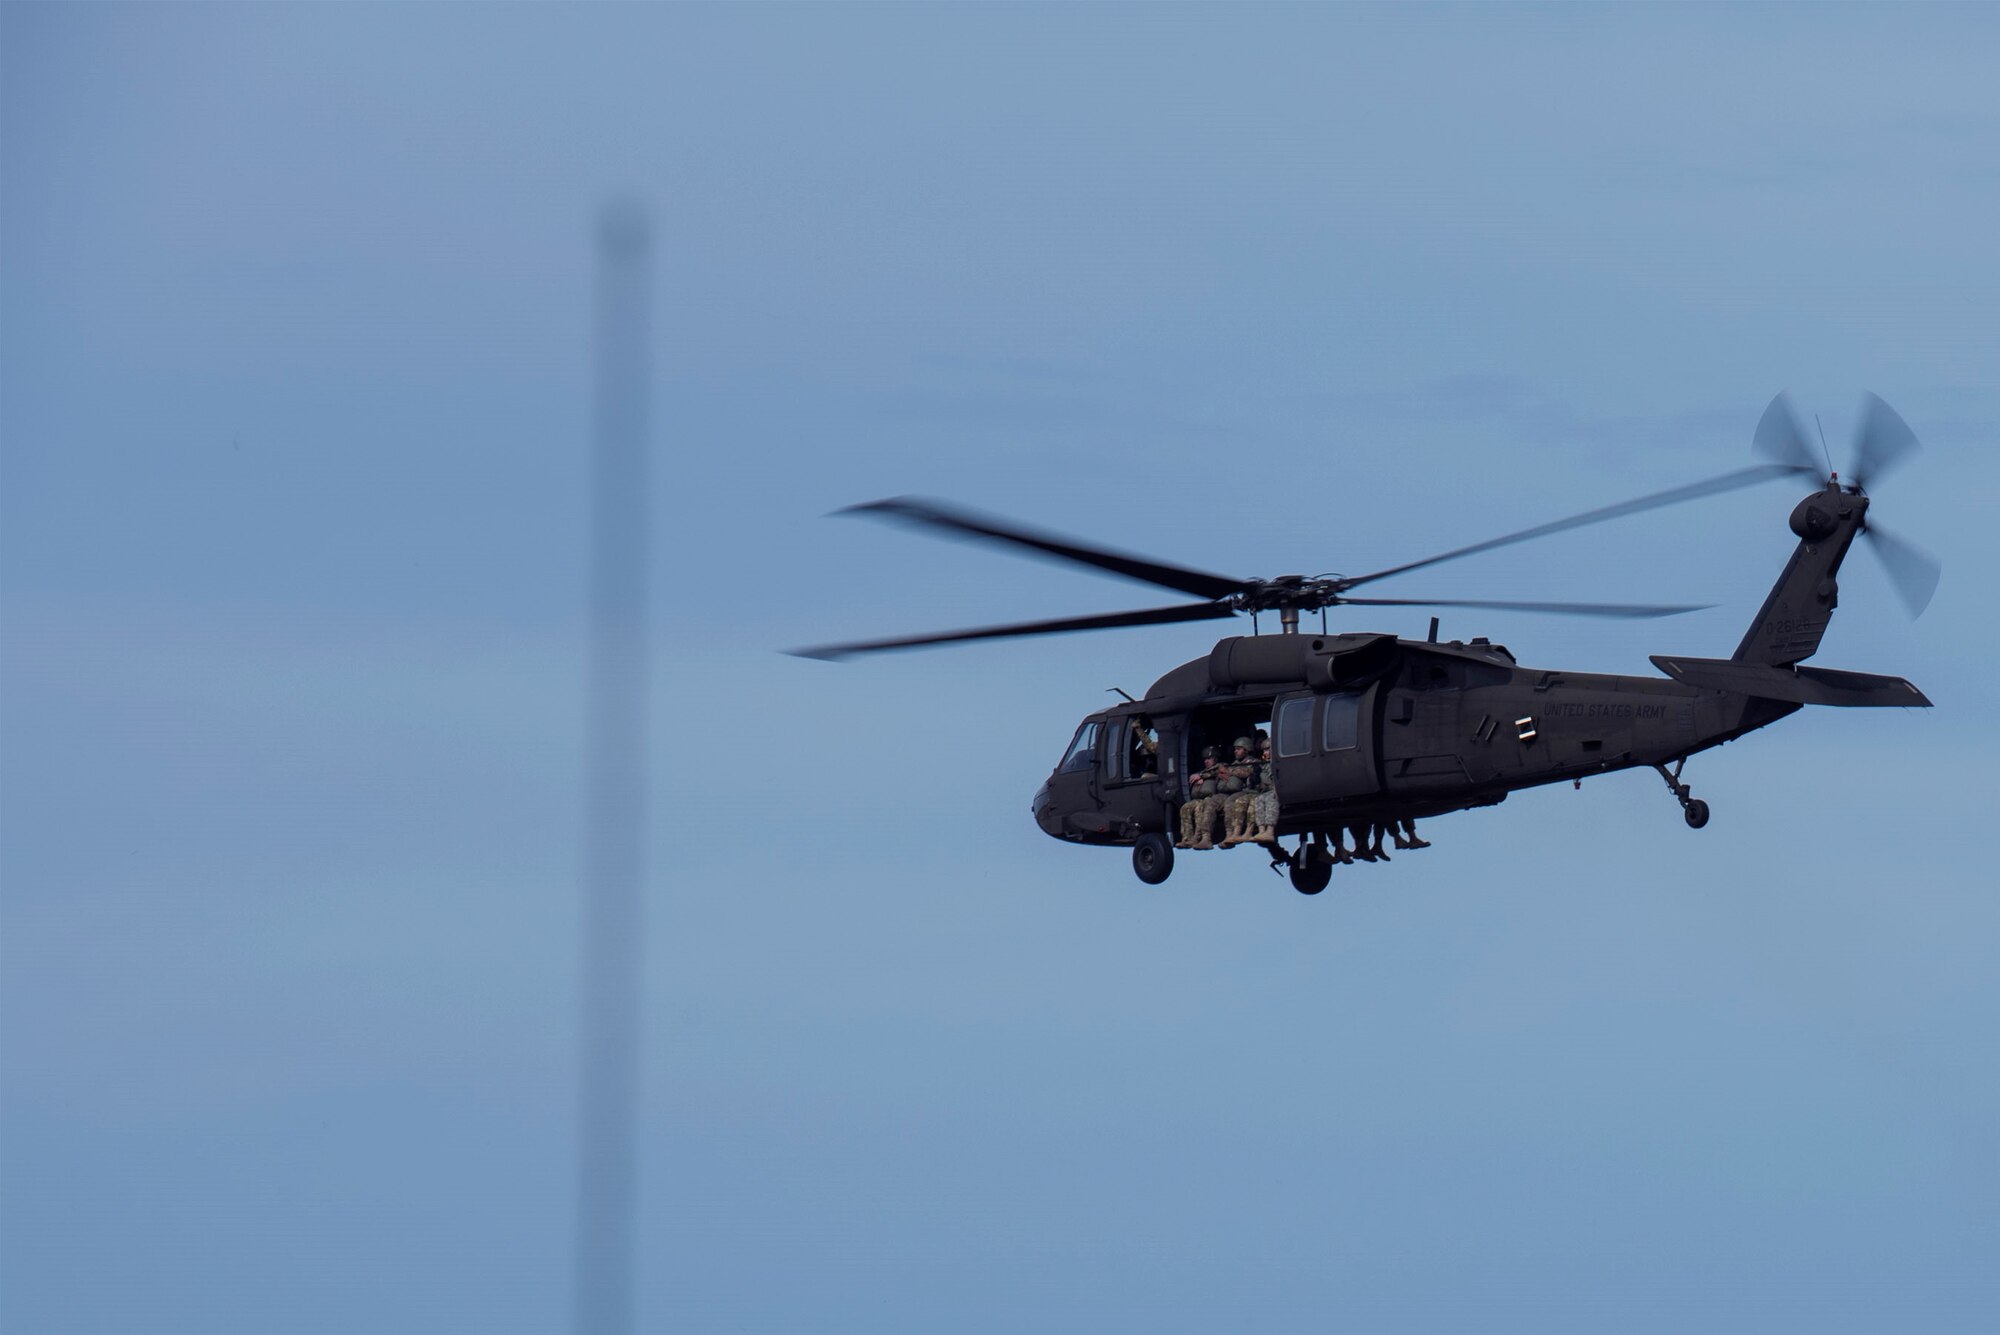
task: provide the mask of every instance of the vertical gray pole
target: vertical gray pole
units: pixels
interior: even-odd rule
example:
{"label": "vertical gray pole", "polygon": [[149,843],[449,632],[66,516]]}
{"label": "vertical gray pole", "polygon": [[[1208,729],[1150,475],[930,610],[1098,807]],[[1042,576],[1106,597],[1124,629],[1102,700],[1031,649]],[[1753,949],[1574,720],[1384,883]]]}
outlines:
{"label": "vertical gray pole", "polygon": [[575,1329],[582,1335],[625,1335],[632,1330],[640,989],[643,973],[647,696],[646,564],[648,551],[647,365],[649,225],[638,205],[613,204],[599,217],[596,264],[593,433],[590,476],[590,643],[587,686],[582,939],[578,1192],[574,1266]]}

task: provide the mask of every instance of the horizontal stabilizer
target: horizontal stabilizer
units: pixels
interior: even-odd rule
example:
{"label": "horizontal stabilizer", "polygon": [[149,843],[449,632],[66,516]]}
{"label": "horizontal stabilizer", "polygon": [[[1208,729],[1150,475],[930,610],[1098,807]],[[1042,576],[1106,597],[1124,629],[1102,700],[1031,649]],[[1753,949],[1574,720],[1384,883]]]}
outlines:
{"label": "horizontal stabilizer", "polygon": [[1782,666],[1702,658],[1678,658],[1654,655],[1651,661],[1669,676],[1691,686],[1729,691],[1788,703],[1854,707],[1929,707],[1932,703],[1911,683],[1901,678],[1801,666]]}

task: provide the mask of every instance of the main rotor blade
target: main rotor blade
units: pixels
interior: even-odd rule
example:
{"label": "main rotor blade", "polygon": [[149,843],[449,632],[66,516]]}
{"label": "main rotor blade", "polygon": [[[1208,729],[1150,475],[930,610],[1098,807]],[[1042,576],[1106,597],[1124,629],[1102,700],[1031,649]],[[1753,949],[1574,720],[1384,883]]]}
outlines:
{"label": "main rotor blade", "polygon": [[1431,606],[1538,612],[1599,617],[1636,619],[1665,617],[1706,609],[1714,605],[1657,605],[1477,600],[1342,598],[1341,604],[1381,606]]}
{"label": "main rotor blade", "polygon": [[847,507],[834,513],[885,516],[955,535],[1015,545],[1057,559],[1077,563],[1204,598],[1219,599],[1245,590],[1246,581],[1176,566],[1109,549],[1087,546],[1057,535],[1037,531],[992,517],[914,497],[898,497]]}
{"label": "main rotor blade", "polygon": [[1857,433],[1853,465],[1853,481],[1863,488],[1907,459],[1921,448],[1914,433],[1901,416],[1877,395],[1869,393],[1864,395],[1863,417]]}
{"label": "main rotor blade", "polygon": [[1761,417],[1753,437],[1752,450],[1820,483],[1825,482],[1820,455],[1814,452],[1793,409],[1789,392],[1781,391],[1772,400]]}
{"label": "main rotor blade", "polygon": [[1711,478],[1565,518],[1405,564],[1342,581],[1342,587],[1354,587],[1389,576],[1628,515],[1746,487],[1790,475],[1796,471],[1792,466],[1774,463],[1751,466]]}
{"label": "main rotor blade", "polygon": [[864,653],[915,648],[957,642],[1229,618],[1236,614],[1226,603],[1198,603],[1112,614],[995,626],[929,635],[829,645],[789,651],[796,656],[832,661]]}
{"label": "main rotor blade", "polygon": [[1863,531],[1913,619],[1922,614],[1934,594],[1941,575],[1941,561],[1913,543],[1889,533],[1870,519]]}

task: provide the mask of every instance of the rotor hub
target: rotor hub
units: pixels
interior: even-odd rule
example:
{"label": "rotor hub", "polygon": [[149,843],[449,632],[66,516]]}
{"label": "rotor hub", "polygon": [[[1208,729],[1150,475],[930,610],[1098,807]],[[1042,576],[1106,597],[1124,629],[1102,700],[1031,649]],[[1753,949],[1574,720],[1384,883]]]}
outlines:
{"label": "rotor hub", "polygon": [[1314,611],[1341,603],[1341,594],[1348,585],[1346,581],[1335,578],[1306,577],[1301,575],[1284,575],[1265,580],[1249,580],[1242,591],[1230,596],[1228,603],[1235,611],[1252,613],[1268,611],[1295,613]]}

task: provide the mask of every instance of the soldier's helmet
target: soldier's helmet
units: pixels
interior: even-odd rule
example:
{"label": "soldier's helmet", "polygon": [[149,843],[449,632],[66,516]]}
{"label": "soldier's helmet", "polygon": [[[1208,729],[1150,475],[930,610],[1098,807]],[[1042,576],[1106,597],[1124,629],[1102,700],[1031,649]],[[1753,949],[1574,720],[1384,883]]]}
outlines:
{"label": "soldier's helmet", "polygon": [[1252,749],[1253,745],[1252,740],[1246,736],[1239,736],[1233,743],[1234,747],[1247,751]]}
{"label": "soldier's helmet", "polygon": [[1204,760],[1215,759],[1220,759],[1220,749],[1216,746],[1210,745],[1204,747],[1202,754]]}

